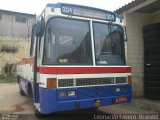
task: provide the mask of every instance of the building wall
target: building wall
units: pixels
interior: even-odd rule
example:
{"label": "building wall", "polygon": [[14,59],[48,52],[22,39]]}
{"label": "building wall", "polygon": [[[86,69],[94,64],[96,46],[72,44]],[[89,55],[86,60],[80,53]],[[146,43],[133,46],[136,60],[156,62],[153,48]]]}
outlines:
{"label": "building wall", "polygon": [[[24,15],[18,14],[13,13],[15,14],[13,14],[9,13],[9,14],[1,12],[0,11],[1,16],[0,25],[1,26],[0,29],[0,35],[9,36],[14,36],[27,37],[31,35],[31,30],[33,23],[34,25],[35,17],[33,16]],[[20,16],[22,16],[26,18],[26,23],[16,22],[16,20],[15,20],[17,15]]]}
{"label": "building wall", "polygon": [[[0,36],[0,75],[3,75],[4,73],[4,68],[6,65],[7,64],[15,64],[24,58],[28,58],[29,54],[29,43],[30,45],[28,38],[20,37],[4,36]],[[8,49],[12,48],[16,48],[18,50],[15,52],[10,52],[2,51],[3,48]]]}
{"label": "building wall", "polygon": [[136,97],[143,96],[144,82],[144,57],[143,32],[143,27],[146,25],[150,24],[152,20],[151,15],[152,14],[136,13],[126,14],[124,11],[124,17],[126,25],[127,33],[127,40],[128,38],[127,47],[127,64],[131,66],[132,68],[133,84],[132,82],[133,87],[132,91],[133,93],[133,97]]}
{"label": "building wall", "polygon": [[[34,15],[19,13],[10,11],[6,11],[0,10],[0,75],[3,75],[4,73],[4,69],[7,63],[8,64],[15,64],[19,61],[23,59],[28,57],[29,45],[29,40],[31,35],[32,25],[33,25],[35,21],[35,17]],[[20,21],[16,21],[16,16],[22,17],[25,18],[26,21],[24,22]],[[8,50],[12,49],[16,50],[18,50],[14,52]]]}
{"label": "building wall", "polygon": [[153,14],[152,21],[152,23],[160,23],[160,11],[159,13]]}

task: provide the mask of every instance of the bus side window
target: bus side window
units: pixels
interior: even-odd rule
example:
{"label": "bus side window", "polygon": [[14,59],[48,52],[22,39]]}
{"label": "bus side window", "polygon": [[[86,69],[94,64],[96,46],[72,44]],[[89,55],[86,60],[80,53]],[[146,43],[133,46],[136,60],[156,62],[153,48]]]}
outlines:
{"label": "bus side window", "polygon": [[48,48],[46,49],[45,50],[45,56],[47,60],[48,58],[48,62],[49,61],[56,57],[55,54],[56,56],[55,52],[56,53],[55,49],[56,35],[54,32],[53,28],[51,27],[53,26],[48,26],[47,29],[47,34],[46,32],[47,40],[46,38],[45,48]]}
{"label": "bus side window", "polygon": [[35,26],[33,26],[32,31],[31,41],[30,46],[30,57],[33,57],[34,56],[35,46]]}

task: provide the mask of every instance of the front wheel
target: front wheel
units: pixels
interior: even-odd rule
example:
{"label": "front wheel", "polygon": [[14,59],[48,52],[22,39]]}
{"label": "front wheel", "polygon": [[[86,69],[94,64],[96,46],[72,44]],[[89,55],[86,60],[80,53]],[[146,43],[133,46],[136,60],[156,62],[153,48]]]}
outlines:
{"label": "front wheel", "polygon": [[34,104],[34,112],[36,117],[39,118],[46,116],[40,112]]}

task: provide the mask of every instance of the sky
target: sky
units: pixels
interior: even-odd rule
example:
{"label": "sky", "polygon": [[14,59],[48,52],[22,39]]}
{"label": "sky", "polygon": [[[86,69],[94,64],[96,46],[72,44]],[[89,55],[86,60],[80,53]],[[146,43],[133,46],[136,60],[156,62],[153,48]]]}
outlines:
{"label": "sky", "polygon": [[89,6],[103,9],[111,11],[113,11],[125,5],[126,4],[127,4],[132,1],[134,0],[0,0],[0,9],[5,10],[9,10],[18,12],[34,14],[39,15],[46,5],[48,3],[55,3],[60,2],[65,3],[69,3],[81,5]]}

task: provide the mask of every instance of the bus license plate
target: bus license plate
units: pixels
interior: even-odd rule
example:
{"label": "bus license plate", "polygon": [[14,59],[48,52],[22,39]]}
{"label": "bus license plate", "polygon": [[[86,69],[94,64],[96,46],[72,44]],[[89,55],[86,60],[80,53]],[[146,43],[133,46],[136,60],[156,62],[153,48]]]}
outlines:
{"label": "bus license plate", "polygon": [[127,101],[127,97],[118,97],[113,99],[113,103],[114,103],[126,102]]}

